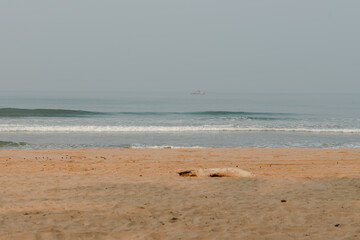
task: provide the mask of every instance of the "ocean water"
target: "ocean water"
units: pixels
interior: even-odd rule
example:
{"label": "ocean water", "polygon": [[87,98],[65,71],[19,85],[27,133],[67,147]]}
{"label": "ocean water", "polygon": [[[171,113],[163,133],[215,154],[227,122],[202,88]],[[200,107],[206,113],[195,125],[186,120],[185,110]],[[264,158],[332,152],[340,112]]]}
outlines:
{"label": "ocean water", "polygon": [[188,92],[104,93],[20,93],[2,92],[0,96],[0,148],[105,148],[186,147],[194,148],[209,147],[228,147],[232,148],[249,147],[262,147],[341,148],[360,148],[360,96],[352,94],[267,94],[216,93],[208,92],[204,95],[192,95]]}

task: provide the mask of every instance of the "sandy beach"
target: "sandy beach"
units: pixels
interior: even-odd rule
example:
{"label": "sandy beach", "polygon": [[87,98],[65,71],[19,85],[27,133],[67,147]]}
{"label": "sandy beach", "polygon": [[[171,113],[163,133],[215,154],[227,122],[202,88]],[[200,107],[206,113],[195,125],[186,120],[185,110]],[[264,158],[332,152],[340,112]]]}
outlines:
{"label": "sandy beach", "polygon": [[[207,148],[205,149],[84,149],[0,150],[0,239],[263,239],[360,239],[360,149],[233,149]],[[215,177],[179,177],[178,171],[214,168],[230,168],[242,169],[253,173],[255,177],[245,178]]]}

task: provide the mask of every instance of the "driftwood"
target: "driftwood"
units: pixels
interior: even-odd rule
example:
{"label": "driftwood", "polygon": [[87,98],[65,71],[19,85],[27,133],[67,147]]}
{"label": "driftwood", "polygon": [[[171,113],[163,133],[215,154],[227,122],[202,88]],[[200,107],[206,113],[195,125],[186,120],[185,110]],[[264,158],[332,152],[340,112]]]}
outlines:
{"label": "driftwood", "polygon": [[206,169],[188,170],[180,171],[178,172],[179,176],[188,177],[253,177],[255,176],[251,173],[247,171],[237,168],[209,168],[211,169]]}

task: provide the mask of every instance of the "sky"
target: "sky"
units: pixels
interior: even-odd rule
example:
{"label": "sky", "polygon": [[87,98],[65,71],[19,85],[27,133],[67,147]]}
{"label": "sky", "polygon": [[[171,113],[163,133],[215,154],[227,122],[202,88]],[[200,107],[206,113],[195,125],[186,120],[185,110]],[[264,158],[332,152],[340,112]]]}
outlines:
{"label": "sky", "polygon": [[200,88],[207,91],[251,93],[358,93],[360,88],[360,1],[356,0],[205,0],[75,0],[2,0],[0,4],[0,91],[81,91],[85,92],[100,91],[180,91],[191,92]]}

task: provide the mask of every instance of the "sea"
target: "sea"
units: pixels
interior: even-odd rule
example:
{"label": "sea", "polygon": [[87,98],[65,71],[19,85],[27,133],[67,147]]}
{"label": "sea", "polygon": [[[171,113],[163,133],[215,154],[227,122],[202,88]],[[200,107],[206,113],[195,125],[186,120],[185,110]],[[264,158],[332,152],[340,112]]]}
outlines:
{"label": "sea", "polygon": [[207,92],[203,95],[186,92],[167,92],[162,92],[32,92],[0,92],[0,149],[73,148],[205,148],[209,147],[218,148],[360,148],[360,94],[305,94],[231,93]]}

